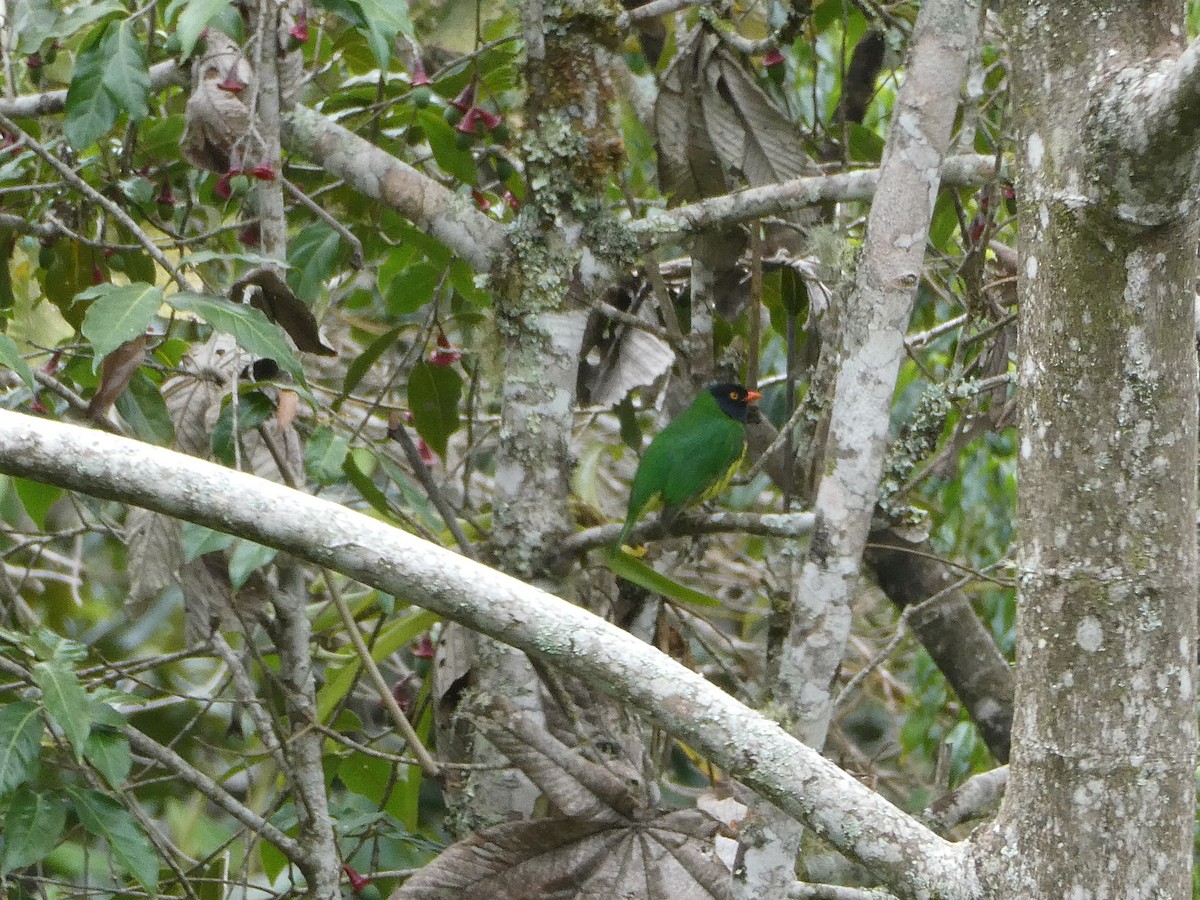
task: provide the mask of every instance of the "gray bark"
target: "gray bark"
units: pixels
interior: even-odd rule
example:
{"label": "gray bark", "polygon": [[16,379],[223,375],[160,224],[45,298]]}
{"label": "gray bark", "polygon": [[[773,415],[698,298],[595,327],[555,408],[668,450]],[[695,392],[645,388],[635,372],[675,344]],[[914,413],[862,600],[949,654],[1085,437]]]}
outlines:
{"label": "gray bark", "polygon": [[1026,1],[1010,5],[1014,103],[1018,133],[1022,432],[1019,468],[1020,599],[1018,607],[1017,694],[1009,786],[999,819],[983,840],[986,896],[1155,897],[1190,897],[1194,821],[1196,572],[1195,511],[1197,377],[1192,301],[1195,276],[1196,47],[1182,54],[1183,6],[1167,2],[1070,4]]}

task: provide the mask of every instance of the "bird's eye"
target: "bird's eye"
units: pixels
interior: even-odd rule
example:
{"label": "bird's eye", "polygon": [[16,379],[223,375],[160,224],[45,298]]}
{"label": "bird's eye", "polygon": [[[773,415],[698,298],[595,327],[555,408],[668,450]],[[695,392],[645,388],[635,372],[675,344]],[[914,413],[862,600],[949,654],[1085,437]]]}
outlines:
{"label": "bird's eye", "polygon": [[729,391],[729,398],[732,400],[737,400],[739,395],[737,391]]}

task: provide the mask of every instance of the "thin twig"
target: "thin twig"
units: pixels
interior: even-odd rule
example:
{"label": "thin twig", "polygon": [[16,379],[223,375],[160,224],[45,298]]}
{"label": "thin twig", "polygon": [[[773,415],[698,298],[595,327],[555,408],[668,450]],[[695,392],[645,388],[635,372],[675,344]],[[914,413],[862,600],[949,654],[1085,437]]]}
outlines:
{"label": "thin twig", "polygon": [[441,773],[440,766],[424,746],[412,725],[400,707],[391,689],[375,662],[350,609],[335,579],[335,573],[327,569],[322,569],[326,588],[335,605],[362,664],[379,694],[380,699],[411,748],[424,774],[432,778],[438,778]]}

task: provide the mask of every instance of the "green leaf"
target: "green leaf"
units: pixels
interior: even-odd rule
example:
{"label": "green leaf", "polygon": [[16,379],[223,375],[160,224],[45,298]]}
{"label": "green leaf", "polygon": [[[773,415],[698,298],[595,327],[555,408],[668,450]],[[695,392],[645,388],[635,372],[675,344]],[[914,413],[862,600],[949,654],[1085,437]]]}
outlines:
{"label": "green leaf", "polygon": [[[394,520],[394,514],[386,496],[373,481],[370,474],[360,465],[359,456],[370,453],[363,449],[347,454],[344,462],[343,469],[348,479],[363,498],[374,509],[388,520]],[[371,465],[375,464],[372,457]]]}
{"label": "green leaf", "polygon": [[456,133],[453,127],[442,118],[442,114],[431,105],[418,113],[419,124],[424,132],[437,163],[443,170],[465,184],[473,184],[476,180],[476,168],[473,156],[470,151],[459,146]]}
{"label": "green leaf", "polygon": [[55,486],[13,476],[12,483],[28,515],[40,529],[44,529],[48,512],[54,504],[62,495],[62,489]]}
{"label": "green leaf", "polygon": [[77,300],[90,300],[81,331],[94,347],[93,371],[97,370],[102,358],[129,340],[143,334],[162,303],[163,293],[161,288],[150,284],[137,282],[123,286],[106,283],[94,286],[80,293]]}
{"label": "green leaf", "polygon": [[379,336],[357,357],[348,366],[342,389],[343,394],[350,394],[382,354],[394,344],[403,329],[398,327]]}
{"label": "green leaf", "polygon": [[85,756],[100,773],[114,790],[120,789],[124,784],[132,765],[132,757],[128,740],[122,733],[107,728],[94,728],[89,735],[85,748]]}
{"label": "green leaf", "polygon": [[363,32],[380,68],[386,69],[390,60],[391,48],[397,33],[413,36],[412,28],[409,20],[407,0],[322,0],[318,5],[334,11]]}
{"label": "green leaf", "polygon": [[22,701],[8,704],[0,708],[0,798],[4,797],[15,788],[32,780],[36,774],[40,755],[40,744],[44,726],[38,706]]}
{"label": "green leaf", "polygon": [[110,31],[105,41],[106,62],[103,70],[102,84],[134,122],[146,117],[149,111],[147,101],[150,91],[150,82],[144,45],[135,35],[132,20],[126,20]]}
{"label": "green leaf", "polygon": [[49,36],[68,39],[72,38],[78,34],[86,27],[104,18],[125,12],[125,6],[116,0],[103,0],[103,2],[91,2],[78,5],[61,19]]}
{"label": "green leaf", "polygon": [[182,542],[185,562],[191,562],[207,553],[221,551],[230,547],[236,539],[231,535],[194,523],[184,522],[182,528]]}
{"label": "green leaf", "polygon": [[61,801],[52,795],[33,791],[23,786],[15,794],[5,816],[4,843],[3,852],[0,856],[0,877],[7,876],[11,872],[42,861],[59,842],[65,825],[67,809]]}
{"label": "green leaf", "polygon": [[284,332],[259,310],[247,305],[234,304],[221,298],[204,295],[180,292],[167,297],[167,302],[177,310],[193,313],[206,321],[217,331],[231,335],[243,349],[258,357],[273,359],[301,384],[305,384],[303,369],[288,344]]}
{"label": "green leaf", "polygon": [[52,659],[35,664],[33,671],[34,681],[43,692],[43,702],[51,718],[62,730],[74,750],[78,761],[82,761],[91,724],[91,719],[88,708],[88,698],[80,684],[74,671],[62,659]]}
{"label": "green leaf", "polygon": [[425,360],[414,365],[408,381],[408,400],[414,426],[418,433],[432,450],[444,459],[446,454],[448,439],[460,426],[458,406],[463,384],[462,379],[455,370],[447,366],[435,366]]}
{"label": "green leaf", "polygon": [[117,102],[103,83],[109,30],[115,34],[119,27],[112,22],[98,26],[90,32],[77,53],[73,73],[66,97],[66,117],[64,128],[67,139],[74,149],[81,150],[91,146],[115,124],[117,113]]}
{"label": "green leaf", "polygon": [[385,297],[388,305],[389,312],[397,316],[414,313],[432,300],[436,287],[442,276],[442,270],[427,262],[418,262],[397,273],[387,285]]}
{"label": "green leaf", "polygon": [[157,894],[158,874],[158,858],[154,848],[129,811],[112,799],[96,791],[69,787],[67,791],[74,803],[75,812],[83,826],[92,834],[105,839],[118,866],[136,879],[143,888],[153,895]]}
{"label": "green leaf", "polygon": [[231,6],[231,0],[189,0],[176,21],[175,30],[180,43],[182,59],[190,56],[202,32],[212,20]]}
{"label": "green leaf", "polygon": [[[260,391],[251,391],[239,396],[236,410],[237,438],[261,425],[274,415],[275,409],[269,398]],[[211,436],[211,448],[214,456],[226,465],[233,465],[236,459],[234,448],[234,417],[235,407],[232,402],[225,401],[214,425]]]}
{"label": "green leaf", "polygon": [[322,425],[316,429],[307,444],[305,461],[306,469],[310,477],[319,484],[330,485],[342,478],[342,467],[348,451],[348,444],[345,438],[338,435],[328,426]]}
{"label": "green leaf", "polygon": [[117,397],[115,405],[122,417],[142,440],[156,445],[169,447],[173,445],[175,437],[174,424],[158,386],[143,372],[139,371],[130,382],[126,390]]}
{"label": "green leaf", "polygon": [[17,41],[14,51],[21,54],[27,54],[37,51],[45,41],[56,33],[55,27],[58,20],[58,12],[50,0],[22,0],[9,8],[13,17],[11,33]]}
{"label": "green leaf", "polygon": [[36,382],[31,368],[23,357],[14,341],[6,335],[0,334],[0,365],[15,371],[30,390],[36,390]]}
{"label": "green leaf", "polygon": [[721,600],[683,585],[657,572],[648,565],[625,551],[609,547],[604,558],[606,565],[618,576],[632,583],[666,597],[696,606],[717,607],[721,605]]}
{"label": "green leaf", "polygon": [[318,299],[326,289],[334,270],[340,248],[340,235],[324,223],[319,222],[305,228],[289,244],[287,282],[297,296],[310,303]]}
{"label": "green leaf", "polygon": [[[380,632],[371,650],[372,659],[378,662],[410,643],[440,620],[436,614],[425,610],[415,609],[407,615],[385,626]],[[326,683],[317,694],[317,720],[324,723],[356,681],[362,663],[357,654],[351,653],[347,661],[336,667],[330,667],[326,674]]]}
{"label": "green leaf", "polygon": [[242,587],[254,572],[271,562],[277,554],[278,550],[248,540],[238,539],[229,558],[229,574],[234,590]]}

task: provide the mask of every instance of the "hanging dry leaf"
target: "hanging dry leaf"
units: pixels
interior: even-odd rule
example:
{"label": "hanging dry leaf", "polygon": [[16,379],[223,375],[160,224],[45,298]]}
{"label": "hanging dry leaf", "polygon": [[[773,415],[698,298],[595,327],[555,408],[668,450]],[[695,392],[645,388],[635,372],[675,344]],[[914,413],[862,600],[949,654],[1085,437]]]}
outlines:
{"label": "hanging dry leaf", "polygon": [[759,187],[794,178],[814,169],[803,147],[803,136],[785,112],[746,72],[743,66],[706,27],[701,26],[691,33],[664,75],[655,111],[660,186],[676,203],[717,195],[744,186]]}
{"label": "hanging dry leaf", "polygon": [[103,418],[116,400],[125,389],[141,364],[144,360],[149,343],[149,337],[143,334],[126,341],[104,357],[102,364],[99,385],[88,406],[88,415],[93,419]]}
{"label": "hanging dry leaf", "polygon": [[251,305],[263,311],[269,319],[282,327],[300,350],[326,356],[334,356],[337,352],[322,342],[317,321],[308,305],[293,293],[284,280],[272,268],[260,267],[252,270],[234,283],[230,291],[230,299],[236,303],[244,302],[244,297],[248,294]]}

